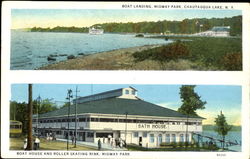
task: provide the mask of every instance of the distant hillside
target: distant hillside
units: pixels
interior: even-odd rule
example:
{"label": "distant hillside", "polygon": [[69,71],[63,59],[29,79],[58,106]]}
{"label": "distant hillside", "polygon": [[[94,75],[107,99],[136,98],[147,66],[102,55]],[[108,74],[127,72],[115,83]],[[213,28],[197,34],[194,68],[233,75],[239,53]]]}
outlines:
{"label": "distant hillside", "polygon": [[[185,34],[191,34],[196,33],[201,31],[205,31],[211,29],[215,26],[230,26],[230,35],[232,36],[237,35],[241,35],[242,33],[242,16],[233,16],[235,17],[227,18],[213,18],[209,19],[205,18],[197,19],[185,19],[181,21],[168,21],[168,20],[153,22],[145,22],[131,23],[133,22],[127,23],[111,23],[97,24],[93,26],[102,26],[103,29],[107,32],[125,32],[146,33],[164,33]],[[202,27],[199,26],[202,25]]]}
{"label": "distant hillside", "polygon": [[35,27],[31,28],[31,30],[29,31],[34,32],[75,32],[82,33],[86,33],[88,32],[88,28],[86,27],[73,27],[75,26],[69,27],[64,27],[56,26],[58,27],[51,28],[47,28]]}
{"label": "distant hillside", "polygon": [[22,28],[20,29],[13,29],[11,30],[18,31],[30,31],[32,29],[30,28]]}
{"label": "distant hillside", "polygon": [[[233,36],[238,35],[242,35],[242,16],[233,16],[235,17],[227,18],[213,18],[209,19],[205,18],[197,19],[185,19],[181,21],[170,21],[166,20],[154,22],[153,21],[149,22],[147,21],[134,23],[130,22],[126,23],[110,23],[96,24],[92,26],[100,26],[103,28],[105,32],[116,33],[163,33],[186,34],[191,34],[196,33],[201,31],[205,31],[211,29],[215,26],[230,26],[230,35]],[[30,30],[33,32],[83,32],[88,32],[88,27],[81,27],[83,28],[71,26],[73,27],[64,27],[56,26],[58,27],[50,28],[45,28],[35,27]]]}
{"label": "distant hillside", "polygon": [[[215,125],[203,125],[203,130],[208,131],[214,131]],[[241,131],[241,126],[236,126],[234,124],[231,131]]]}

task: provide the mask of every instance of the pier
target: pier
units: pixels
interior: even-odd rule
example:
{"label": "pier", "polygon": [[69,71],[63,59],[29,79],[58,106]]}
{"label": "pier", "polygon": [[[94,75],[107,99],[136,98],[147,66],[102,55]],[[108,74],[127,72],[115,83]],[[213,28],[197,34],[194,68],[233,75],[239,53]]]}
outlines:
{"label": "pier", "polygon": [[241,149],[241,141],[234,140],[234,141],[226,139],[223,142],[223,140],[218,138],[218,137],[211,134],[207,134],[195,133],[194,132],[192,133],[193,137],[197,137],[197,141],[199,145],[204,145],[202,144],[211,145],[215,145],[221,148],[223,148],[223,144],[224,146],[224,147],[228,149],[230,151],[240,151]]}

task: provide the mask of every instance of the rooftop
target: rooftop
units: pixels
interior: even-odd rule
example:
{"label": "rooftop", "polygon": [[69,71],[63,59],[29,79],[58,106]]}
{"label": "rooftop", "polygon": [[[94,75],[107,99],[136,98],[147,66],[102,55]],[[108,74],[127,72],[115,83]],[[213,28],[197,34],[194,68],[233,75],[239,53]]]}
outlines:
{"label": "rooftop", "polygon": [[216,26],[211,29],[211,30],[216,32],[219,31],[224,31],[229,32],[230,30],[230,26]]}
{"label": "rooftop", "polygon": [[[77,114],[92,113],[104,114],[108,114],[125,115],[127,111],[128,115],[148,116],[167,117],[175,117],[186,118],[186,115],[184,115],[174,110],[159,106],[155,104],[144,101],[139,99],[135,100],[136,99],[130,99],[118,98],[112,97],[114,98],[109,98],[92,101],[82,103],[77,105]],[[43,118],[57,116],[63,116],[68,114],[68,107],[63,107],[61,109],[43,114],[39,115],[40,118]],[[70,115],[74,115],[75,111],[75,107],[71,105],[70,110]],[[198,116],[192,116],[192,118],[198,118],[202,118]]]}

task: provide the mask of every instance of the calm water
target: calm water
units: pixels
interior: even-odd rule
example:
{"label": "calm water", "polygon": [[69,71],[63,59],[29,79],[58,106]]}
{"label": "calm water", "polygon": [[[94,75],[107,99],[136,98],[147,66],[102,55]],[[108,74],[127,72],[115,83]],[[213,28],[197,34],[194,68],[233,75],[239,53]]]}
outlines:
{"label": "calm water", "polygon": [[[230,131],[226,137],[225,138],[226,141],[228,141],[240,143],[242,142],[242,136],[241,131]],[[205,136],[209,136],[217,139],[222,139],[222,137],[217,133],[213,131],[204,131],[201,133]],[[241,146],[236,146],[238,147],[232,146],[233,147],[229,146],[228,148],[232,150],[239,151],[241,151]],[[210,140],[206,138],[203,138],[203,142],[209,141],[207,142],[211,141]],[[221,145],[219,144],[221,143],[217,142],[218,145]]]}
{"label": "calm water", "polygon": [[117,49],[124,48],[139,46],[157,44],[163,44],[171,42],[163,39],[136,38],[135,35],[108,34],[98,35],[92,35],[81,33],[57,33],[35,32],[28,32],[12,31],[11,36],[11,69],[16,70],[22,69],[23,70],[30,70],[46,65],[50,63],[46,58],[50,55],[56,56],[56,62],[68,59],[67,58],[67,55],[73,55],[77,56],[82,53],[87,54],[91,54],[99,52],[108,51]]}

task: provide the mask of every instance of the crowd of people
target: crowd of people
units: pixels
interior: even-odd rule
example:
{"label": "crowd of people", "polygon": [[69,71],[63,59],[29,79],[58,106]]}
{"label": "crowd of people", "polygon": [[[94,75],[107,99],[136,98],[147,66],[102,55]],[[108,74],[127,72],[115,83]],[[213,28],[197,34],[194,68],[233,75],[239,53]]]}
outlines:
{"label": "crowd of people", "polygon": [[113,148],[115,148],[120,147],[118,148],[126,147],[126,142],[120,138],[114,138],[110,135],[108,135],[108,138],[104,138],[103,136],[103,138],[99,138],[98,141],[98,149],[101,150],[102,144],[108,144]]}

